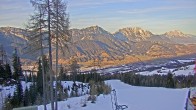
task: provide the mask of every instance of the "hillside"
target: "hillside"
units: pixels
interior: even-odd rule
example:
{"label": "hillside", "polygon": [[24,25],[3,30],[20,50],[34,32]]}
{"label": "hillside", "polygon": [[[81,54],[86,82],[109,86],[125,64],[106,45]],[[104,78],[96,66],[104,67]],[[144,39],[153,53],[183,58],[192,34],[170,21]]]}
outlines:
{"label": "hillside", "polygon": [[[70,57],[75,57],[81,65],[83,67],[95,66],[97,65],[92,65],[94,60],[101,61],[100,66],[107,66],[123,64],[141,61],[149,60],[158,58],[171,57],[179,56],[189,54],[196,53],[196,50],[193,48],[196,48],[196,37],[192,35],[185,34],[179,31],[171,31],[161,35],[156,35],[149,31],[142,29],[138,27],[130,28],[125,28],[121,29],[113,34],[109,32],[98,26],[93,26],[82,29],[71,29],[72,37],[71,43],[68,44],[68,49],[64,48],[59,52],[60,56],[60,63],[64,64],[69,62]],[[6,51],[6,52],[10,58],[15,47],[19,50],[19,54],[22,59],[32,59],[31,54],[24,54],[24,49],[29,41],[28,31],[22,29],[11,27],[0,27],[0,44],[2,44]],[[52,55],[55,56],[55,50]]]}
{"label": "hillside", "polygon": [[[110,81],[106,81],[106,83],[111,85],[113,89],[117,90],[116,91],[117,99],[119,105],[126,105],[129,107],[128,108],[124,110],[142,110],[146,109],[153,110],[184,110],[188,89],[171,89],[152,87],[142,87],[132,86],[119,81],[120,80],[108,80]],[[58,103],[59,109],[80,110],[102,110],[104,106],[104,110],[112,110],[113,106],[115,109],[115,105],[112,105],[116,102],[113,100],[111,100],[111,95],[114,97],[112,92],[112,94],[110,95],[98,95],[97,100],[94,104],[87,101],[87,106],[85,107],[81,107],[82,105],[82,101],[86,99],[87,96],[78,97],[74,98],[71,98],[65,101],[62,101]],[[38,106],[39,110],[43,110],[43,106]],[[48,110],[50,110],[50,105],[48,103],[48,106],[47,104]]]}

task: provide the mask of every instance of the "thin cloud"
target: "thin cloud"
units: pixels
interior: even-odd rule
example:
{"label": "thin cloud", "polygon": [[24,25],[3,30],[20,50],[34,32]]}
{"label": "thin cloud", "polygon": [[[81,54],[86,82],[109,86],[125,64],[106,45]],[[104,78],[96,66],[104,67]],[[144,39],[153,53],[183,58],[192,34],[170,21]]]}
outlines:
{"label": "thin cloud", "polygon": [[196,7],[187,6],[181,7],[183,6],[166,6],[162,7],[157,7],[151,8],[137,9],[127,10],[123,10],[117,11],[117,13],[126,14],[142,14],[155,12],[166,11],[174,10],[185,9],[189,9],[194,8]]}
{"label": "thin cloud", "polygon": [[97,6],[113,3],[125,3],[128,2],[126,3],[130,2],[134,2],[138,1],[137,2],[142,0],[96,0],[98,1],[92,0],[82,0],[79,2],[76,0],[71,0],[69,1],[70,7],[78,7],[82,6],[80,7],[88,6],[92,7],[93,6]]}

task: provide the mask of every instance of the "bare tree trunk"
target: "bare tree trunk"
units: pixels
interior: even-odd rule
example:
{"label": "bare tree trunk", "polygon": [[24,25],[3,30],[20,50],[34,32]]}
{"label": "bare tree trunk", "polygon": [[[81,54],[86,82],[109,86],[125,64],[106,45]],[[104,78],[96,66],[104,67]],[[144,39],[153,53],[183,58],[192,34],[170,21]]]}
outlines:
{"label": "bare tree trunk", "polygon": [[52,55],[51,40],[51,36],[50,23],[50,19],[51,21],[50,16],[51,11],[50,8],[50,0],[47,0],[48,15],[48,38],[49,52],[49,67],[50,81],[50,90],[51,104],[51,109],[54,110],[54,104],[53,89],[53,79],[52,64]]}
{"label": "bare tree trunk", "polygon": [[[43,96],[44,106],[44,110],[47,110],[46,105],[46,95],[45,90],[46,92],[45,85],[45,67],[44,63],[43,59],[44,61],[43,57],[44,53],[43,54],[43,49],[42,40],[43,42],[42,38],[41,25],[40,26],[40,40],[41,52],[41,56],[42,70],[43,84]],[[40,21],[42,16],[41,10],[40,8]]]}
{"label": "bare tree trunk", "polygon": [[[58,102],[57,102],[57,91],[58,91],[58,87],[57,87],[57,73],[58,73],[58,34],[57,34],[56,39],[57,41],[56,41],[56,77],[55,77],[55,81],[56,81],[56,89],[55,89],[55,110],[58,110]],[[57,32],[58,33],[58,32]]]}
{"label": "bare tree trunk", "polygon": [[57,94],[58,88],[57,85],[57,80],[58,66],[58,32],[59,28],[58,24],[59,22],[59,18],[58,20],[59,15],[58,11],[60,10],[58,10],[59,6],[58,8],[59,2],[59,0],[56,0],[56,16],[57,14],[56,19],[57,21],[56,26],[57,24],[56,31],[56,78],[55,76],[56,84],[55,97],[55,110],[59,110],[58,109]]}

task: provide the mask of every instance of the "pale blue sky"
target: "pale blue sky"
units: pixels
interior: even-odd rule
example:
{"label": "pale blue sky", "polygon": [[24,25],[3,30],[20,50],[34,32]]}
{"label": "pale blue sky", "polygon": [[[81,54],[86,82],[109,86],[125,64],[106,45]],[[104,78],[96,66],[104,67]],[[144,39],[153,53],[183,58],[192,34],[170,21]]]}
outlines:
{"label": "pale blue sky", "polygon": [[[70,15],[71,28],[83,28],[94,25],[98,25],[108,31],[113,33],[121,28],[128,27],[140,27],[150,31],[156,34],[162,34],[168,31],[173,30],[180,30],[185,33],[192,34],[196,35],[196,0],[66,0],[68,4],[68,8],[67,10]],[[0,0],[0,27],[5,26],[11,26],[20,27],[24,28],[24,24],[26,23],[29,16],[34,11],[30,4],[29,0]]]}

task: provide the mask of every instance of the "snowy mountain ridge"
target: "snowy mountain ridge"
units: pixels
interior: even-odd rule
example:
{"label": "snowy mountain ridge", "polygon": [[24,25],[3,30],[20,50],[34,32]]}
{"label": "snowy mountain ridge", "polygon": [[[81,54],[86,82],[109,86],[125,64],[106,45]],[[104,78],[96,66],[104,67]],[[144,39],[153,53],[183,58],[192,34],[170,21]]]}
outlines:
{"label": "snowy mountain ridge", "polygon": [[126,28],[120,29],[120,30],[116,32],[114,36],[118,36],[119,33],[120,35],[120,33],[129,39],[129,40],[136,41],[146,40],[153,35],[151,32],[140,28],[141,27],[135,27],[131,28]]}
{"label": "snowy mountain ridge", "polygon": [[186,37],[184,38],[189,37],[191,36],[185,34],[178,30],[174,30],[172,31],[166,32],[164,35],[170,38],[173,37]]}

